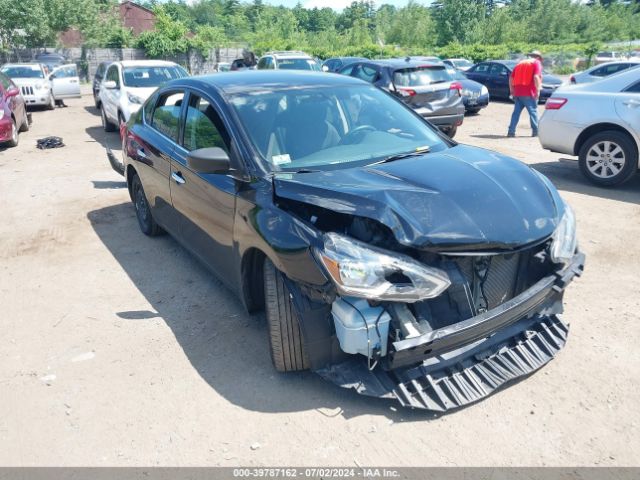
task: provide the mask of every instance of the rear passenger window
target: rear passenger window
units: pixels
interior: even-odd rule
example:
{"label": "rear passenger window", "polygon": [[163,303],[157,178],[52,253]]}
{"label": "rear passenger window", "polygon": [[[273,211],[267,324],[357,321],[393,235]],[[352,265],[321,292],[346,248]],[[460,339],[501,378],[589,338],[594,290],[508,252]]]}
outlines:
{"label": "rear passenger window", "polygon": [[163,95],[159,98],[156,104],[151,121],[151,126],[174,141],[178,142],[180,114],[182,103],[184,96],[184,92],[172,92]]}
{"label": "rear passenger window", "polygon": [[356,73],[356,77],[366,81],[372,83],[377,80],[378,76],[377,71],[373,68],[369,66],[363,65]]}
{"label": "rear passenger window", "polygon": [[213,106],[205,99],[191,94],[186,116],[183,140],[183,145],[187,151],[191,151],[203,148],[218,147],[228,152],[229,150],[229,136],[222,121]]}

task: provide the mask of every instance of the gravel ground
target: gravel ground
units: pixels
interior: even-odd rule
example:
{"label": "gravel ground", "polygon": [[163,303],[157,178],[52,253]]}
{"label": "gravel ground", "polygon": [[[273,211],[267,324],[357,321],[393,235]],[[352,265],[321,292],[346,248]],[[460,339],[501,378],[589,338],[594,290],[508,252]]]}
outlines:
{"label": "gravel ground", "polygon": [[[34,112],[33,130],[21,136],[19,148],[0,151],[0,201],[4,221],[0,225],[0,464],[6,466],[83,465],[327,465],[450,466],[559,465],[638,465],[640,461],[640,354],[640,284],[637,279],[640,268],[640,175],[624,186],[610,191],[586,185],[574,161],[542,150],[523,119],[516,139],[504,139],[511,105],[494,103],[460,127],[458,140],[510,154],[548,175],[576,210],[581,246],[587,255],[586,273],[567,290],[565,319],[571,323],[570,339],[564,351],[543,370],[475,405],[442,417],[401,409],[392,402],[368,398],[333,386],[311,373],[280,375],[271,368],[264,320],[246,315],[238,301],[169,236],[149,240],[139,232],[123,180],[107,164],[104,145],[118,148],[118,134],[104,134],[90,97],[68,102],[69,108]],[[67,147],[39,152],[34,141],[46,135],[62,135]]]}

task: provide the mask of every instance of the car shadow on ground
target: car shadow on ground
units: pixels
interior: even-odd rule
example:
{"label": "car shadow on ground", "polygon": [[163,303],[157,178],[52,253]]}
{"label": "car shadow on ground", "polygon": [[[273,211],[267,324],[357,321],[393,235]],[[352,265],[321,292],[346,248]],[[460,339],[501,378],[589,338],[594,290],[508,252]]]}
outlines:
{"label": "car shadow on ground", "polygon": [[[100,144],[104,149],[110,148],[118,157],[122,147],[120,137],[118,132],[105,132],[101,125],[98,125],[85,128],[85,132],[90,136],[92,140]],[[106,150],[105,152],[105,158],[106,156]]]}
{"label": "car shadow on ground", "polygon": [[83,106],[84,110],[94,116],[100,117],[100,110],[98,109],[94,106]]}
{"label": "car shadow on ground", "polygon": [[578,161],[567,158],[561,158],[557,161],[531,164],[531,167],[548,177],[559,190],[572,192],[629,203],[640,204],[640,174],[637,174],[628,181],[622,185],[606,188],[601,187],[591,184],[582,174],[579,169]]}
{"label": "car shadow on ground", "polygon": [[439,417],[429,412],[404,409],[395,401],[361,396],[354,391],[340,388],[309,372],[278,374],[272,366],[269,352],[267,328],[263,314],[249,315],[236,297],[192,256],[168,235],[154,238],[145,237],[139,230],[133,207],[129,202],[88,212],[88,219],[98,236],[151,306],[153,310],[127,310],[113,313],[123,320],[139,322],[161,317],[170,328],[187,357],[200,376],[218,393],[230,402],[248,410],[271,413],[316,410],[326,416],[341,416],[348,418],[369,414],[386,417],[395,422],[423,421]]}
{"label": "car shadow on ground", "polygon": [[115,189],[126,188],[127,185],[125,181],[98,181],[94,180],[93,183],[95,189]]}

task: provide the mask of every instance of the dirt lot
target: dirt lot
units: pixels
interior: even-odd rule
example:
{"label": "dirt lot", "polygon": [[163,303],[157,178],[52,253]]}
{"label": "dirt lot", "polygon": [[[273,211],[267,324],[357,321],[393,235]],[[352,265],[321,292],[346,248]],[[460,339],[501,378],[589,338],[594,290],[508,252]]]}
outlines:
{"label": "dirt lot", "polygon": [[[357,465],[640,465],[640,243],[640,175],[622,188],[606,190],[586,185],[574,162],[542,150],[523,119],[516,139],[504,138],[511,106],[495,103],[460,127],[458,140],[511,154],[547,174],[577,211],[581,248],[587,253],[587,272],[568,289],[565,318],[572,324],[569,342],[564,351],[542,371],[472,407],[441,417],[400,409],[395,403],[368,398],[335,387],[311,373],[279,375],[270,366],[266,328],[261,318],[245,315],[240,303],[170,237],[147,238],[140,234],[123,180],[107,164],[104,145],[118,146],[117,134],[104,134],[90,96],[57,110],[34,112],[33,130],[21,136],[19,148],[0,151],[0,321],[0,465]],[[65,149],[37,151],[35,139],[54,134],[64,137]]]}

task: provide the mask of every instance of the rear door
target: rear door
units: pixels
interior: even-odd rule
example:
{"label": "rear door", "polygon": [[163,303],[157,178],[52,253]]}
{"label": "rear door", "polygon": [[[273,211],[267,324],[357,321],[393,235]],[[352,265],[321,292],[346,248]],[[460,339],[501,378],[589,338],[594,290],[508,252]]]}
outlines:
{"label": "rear door", "polygon": [[79,77],[76,64],[69,64],[67,65],[63,65],[53,70],[49,77],[52,85],[53,94],[56,99],[75,98],[81,98]]}
{"label": "rear door", "polygon": [[478,82],[484,85],[488,84],[487,83],[487,78],[489,70],[491,64],[487,62],[483,62],[478,64],[467,71],[465,74],[468,78]]}
{"label": "rear door", "polygon": [[217,105],[210,99],[199,93],[192,92],[189,96],[183,123],[182,138],[173,155],[170,186],[172,203],[180,222],[180,234],[183,241],[195,254],[222,278],[228,278],[234,264],[233,247],[233,231],[237,182],[230,174],[202,174],[191,170],[187,164],[187,156],[191,151],[203,148],[216,147],[223,148],[232,158],[231,138],[219,112]]}
{"label": "rear door", "polygon": [[489,71],[487,87],[489,89],[491,97],[506,98],[510,97],[509,80],[510,70],[505,66],[498,63],[491,63]]}
{"label": "rear door", "polygon": [[127,155],[136,161],[136,169],[143,185],[147,199],[155,219],[162,226],[175,235],[179,235],[179,225],[171,204],[170,184],[171,166],[171,157],[176,147],[180,133],[180,121],[185,93],[182,89],[172,89],[153,96],[145,106],[143,113],[145,126],[132,132],[134,144],[129,140]]}

